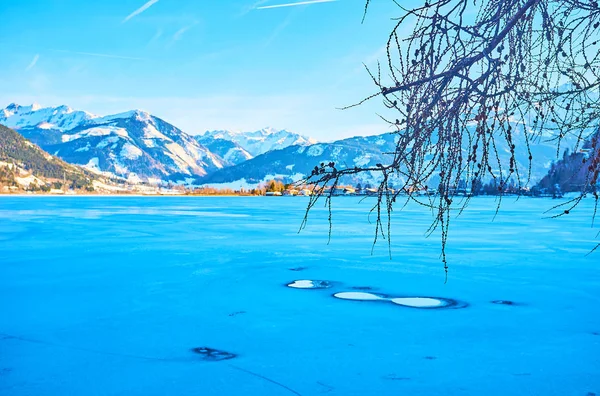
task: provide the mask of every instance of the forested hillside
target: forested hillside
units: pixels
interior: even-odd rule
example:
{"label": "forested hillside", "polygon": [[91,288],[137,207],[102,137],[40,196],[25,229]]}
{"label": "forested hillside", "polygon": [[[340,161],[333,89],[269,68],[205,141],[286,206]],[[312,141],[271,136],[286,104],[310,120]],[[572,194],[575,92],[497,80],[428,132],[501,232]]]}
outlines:
{"label": "forested hillside", "polygon": [[78,189],[91,189],[92,174],[78,167],[69,164],[47,153],[27,140],[17,132],[0,124],[0,185],[28,189],[39,189],[62,188],[65,181],[67,188]]}
{"label": "forested hillside", "polygon": [[598,171],[590,176],[590,168],[596,165],[600,160],[600,132],[596,132],[593,136],[584,143],[581,150],[571,153],[565,151],[563,158],[552,165],[548,173],[540,182],[538,186],[541,189],[546,189],[551,192],[558,188],[563,192],[582,191],[586,189],[594,191],[597,187]]}

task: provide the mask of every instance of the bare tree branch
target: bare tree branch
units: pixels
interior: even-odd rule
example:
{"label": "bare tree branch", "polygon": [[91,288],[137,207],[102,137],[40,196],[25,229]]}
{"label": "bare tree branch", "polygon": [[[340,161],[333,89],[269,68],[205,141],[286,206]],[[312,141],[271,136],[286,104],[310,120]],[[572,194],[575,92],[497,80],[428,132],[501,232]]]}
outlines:
{"label": "bare tree branch", "polygon": [[[400,180],[400,191],[407,194],[408,198],[433,210],[434,216],[431,230],[441,229],[443,264],[447,268],[445,250],[452,210],[462,211],[469,200],[457,202],[456,191],[462,183],[475,187],[487,181],[493,182],[501,194],[515,178],[519,189],[531,187],[532,147],[542,136],[554,139],[559,157],[562,140],[567,136],[577,137],[577,149],[590,142],[589,157],[582,169],[586,178],[581,194],[593,193],[598,204],[597,185],[600,169],[600,144],[590,136],[600,128],[600,10],[597,0],[436,0],[408,10],[397,3],[400,14],[387,40],[385,72],[378,63],[377,73],[367,70],[377,90],[351,107],[380,96],[386,109],[396,113],[396,117],[383,116],[397,137],[396,148],[389,163],[371,167],[336,168],[335,164],[322,164],[304,181],[319,186],[309,208],[322,197],[326,186],[335,186],[346,177],[370,172],[380,175],[380,193],[374,208],[377,212],[376,233],[386,228],[389,243],[389,225],[383,228],[381,209],[386,209],[388,222],[399,192],[388,189],[388,181]],[[529,155],[526,169],[519,165],[515,149],[523,145]],[[404,27],[410,27],[411,33],[403,36]],[[370,3],[366,1],[364,11],[366,15]],[[424,200],[422,191],[429,192]]]}

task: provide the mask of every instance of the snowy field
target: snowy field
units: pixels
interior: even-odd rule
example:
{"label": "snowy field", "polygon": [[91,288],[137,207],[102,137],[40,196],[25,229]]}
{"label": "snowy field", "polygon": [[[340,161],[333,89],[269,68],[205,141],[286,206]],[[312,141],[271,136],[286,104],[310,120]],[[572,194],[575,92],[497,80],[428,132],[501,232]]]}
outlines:
{"label": "snowy field", "polygon": [[394,215],[391,261],[384,242],[371,253],[373,228],[366,219],[370,201],[341,197],[334,201],[334,227],[331,243],[327,245],[326,212],[319,208],[313,213],[307,229],[297,234],[306,202],[303,198],[69,197],[0,197],[0,395],[503,395],[600,395],[600,252],[585,256],[596,245],[598,228],[591,229],[591,199],[564,219],[543,219],[543,212],[558,201],[547,199],[505,199],[501,211],[492,224],[495,207],[494,199],[478,197],[452,226],[448,251],[450,269],[447,284],[439,257],[439,237],[424,238],[432,214],[412,205]]}

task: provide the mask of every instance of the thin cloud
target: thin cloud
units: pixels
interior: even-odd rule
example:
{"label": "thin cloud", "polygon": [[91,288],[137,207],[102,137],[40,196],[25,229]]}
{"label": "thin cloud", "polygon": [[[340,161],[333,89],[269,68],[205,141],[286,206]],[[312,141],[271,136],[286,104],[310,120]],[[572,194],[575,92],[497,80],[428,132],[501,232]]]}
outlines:
{"label": "thin cloud", "polygon": [[256,9],[261,5],[268,2],[270,0],[257,0],[256,2],[251,5],[245,7],[234,17],[241,17]]}
{"label": "thin cloud", "polygon": [[186,32],[193,27],[199,23],[197,22],[196,22],[192,24],[181,28],[177,31],[175,33],[173,36],[173,41],[177,41],[181,39],[184,33]]}
{"label": "thin cloud", "polygon": [[269,46],[281,33],[292,21],[294,12],[292,12],[275,28],[269,37],[264,44],[265,48]]}
{"label": "thin cloud", "polygon": [[156,32],[155,34],[150,40],[147,44],[147,45],[151,45],[152,44],[160,38],[163,34],[163,30],[159,28]]}
{"label": "thin cloud", "polygon": [[306,1],[291,3],[281,4],[265,6],[256,7],[255,9],[259,10],[262,9],[269,9],[287,7],[306,5],[321,3],[335,2],[339,0],[308,0],[310,1]]}
{"label": "thin cloud", "polygon": [[36,54],[30,63],[25,69],[25,71],[29,71],[30,70],[35,66],[39,59],[39,54]]}
{"label": "thin cloud", "polygon": [[140,14],[145,11],[153,5],[159,1],[160,0],[150,0],[147,2],[139,8],[134,11],[124,19],[122,23],[124,23],[128,21],[134,17]]}
{"label": "thin cloud", "polygon": [[133,60],[144,60],[146,59],[136,57],[124,56],[110,54],[94,53],[87,52],[73,51],[65,50],[51,49],[51,51],[58,52],[74,54],[90,56],[99,57],[118,59]]}

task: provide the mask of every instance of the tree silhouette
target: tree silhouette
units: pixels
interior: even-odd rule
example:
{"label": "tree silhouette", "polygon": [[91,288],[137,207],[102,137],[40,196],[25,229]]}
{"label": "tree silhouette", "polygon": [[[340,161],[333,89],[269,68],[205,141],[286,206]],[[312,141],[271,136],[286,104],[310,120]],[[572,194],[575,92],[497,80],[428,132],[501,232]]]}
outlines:
{"label": "tree silhouette", "polygon": [[[578,143],[575,152],[588,140],[590,148],[580,165],[586,182],[581,196],[569,202],[562,214],[567,214],[589,191],[598,200],[596,189],[600,167],[600,141],[589,136],[598,130],[600,119],[599,93],[600,81],[600,8],[597,1],[556,0],[427,0],[420,7],[406,8],[399,2],[393,0],[398,6],[399,14],[387,40],[387,58],[374,69],[365,67],[376,89],[361,101],[348,107],[358,106],[369,100],[380,98],[387,109],[384,119],[397,136],[397,145],[390,163],[367,167],[342,168],[331,162],[316,168],[305,181],[317,186],[306,213],[304,228],[310,210],[319,199],[325,198],[330,206],[331,193],[321,187],[338,184],[344,176],[373,171],[381,175],[377,202],[373,209],[377,214],[375,236],[390,236],[390,214],[401,192],[407,192],[407,199],[434,209],[435,215],[431,230],[441,228],[442,259],[446,272],[448,267],[445,252],[451,211],[463,209],[469,199],[455,202],[456,187],[462,179],[473,186],[480,186],[485,178],[502,193],[510,179],[514,179],[518,190],[530,182],[533,157],[530,147],[543,136],[552,136],[557,148],[557,159],[562,151],[561,142],[567,136],[576,136]],[[529,157],[528,169],[519,169],[514,151],[518,144],[525,144]],[[416,192],[426,189],[434,179],[439,193],[433,198],[424,198]],[[501,159],[500,146],[508,148],[509,158]],[[393,194],[387,186],[392,176],[397,189]],[[367,15],[371,0],[366,0],[363,20]],[[410,32],[407,36],[400,32],[408,27]]]}

